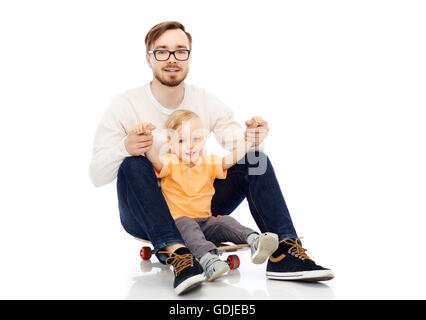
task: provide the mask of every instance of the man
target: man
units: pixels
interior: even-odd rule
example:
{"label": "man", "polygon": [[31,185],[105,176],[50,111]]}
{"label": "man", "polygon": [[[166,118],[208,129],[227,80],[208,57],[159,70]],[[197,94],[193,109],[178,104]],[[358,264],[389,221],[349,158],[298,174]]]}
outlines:
{"label": "man", "polygon": [[[122,225],[129,234],[139,238],[149,239],[153,243],[155,253],[160,261],[172,265],[175,273],[175,293],[180,294],[198,285],[203,279],[203,271],[198,262],[184,245],[159,187],[152,165],[143,154],[152,148],[163,149],[166,142],[166,135],[162,135],[161,131],[169,114],[178,109],[188,109],[197,113],[206,128],[213,132],[218,142],[229,151],[243,135],[258,146],[262,143],[268,133],[268,124],[260,117],[253,117],[245,123],[247,127],[243,133],[239,124],[234,120],[232,111],[218,99],[202,89],[184,82],[190,68],[192,37],[179,22],[163,22],[153,27],[146,36],[146,60],[153,73],[153,80],[144,86],[129,90],[114,99],[105,113],[96,133],[90,170],[90,178],[96,187],[112,182],[117,176],[117,188],[120,216]],[[262,152],[254,151],[249,153],[228,171],[226,180],[215,180],[215,194],[212,200],[211,209],[213,215],[229,215],[246,197],[252,215],[261,232],[269,231],[278,234],[280,242],[279,249],[269,258],[266,274],[268,278],[274,279],[327,280],[334,277],[332,271],[317,265],[307,256],[299,241],[269,158]],[[150,130],[137,134],[133,129],[137,124],[145,121],[151,122],[156,128],[152,134]]]}

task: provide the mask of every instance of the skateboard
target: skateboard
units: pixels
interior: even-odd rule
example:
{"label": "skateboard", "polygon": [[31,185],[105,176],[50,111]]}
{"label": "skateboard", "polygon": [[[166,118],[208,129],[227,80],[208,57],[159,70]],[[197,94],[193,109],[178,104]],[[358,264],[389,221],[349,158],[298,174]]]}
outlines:
{"label": "skateboard", "polygon": [[[250,248],[248,244],[239,244],[225,243],[221,243],[216,245],[217,246],[218,254],[221,255],[225,253],[237,252],[238,251],[247,250]],[[227,256],[226,262],[231,270],[239,268],[240,264],[240,260],[237,254],[232,254]],[[149,246],[143,246],[140,251],[140,256],[142,260],[149,260],[152,255],[152,248]],[[146,239],[135,238],[136,240],[152,245],[150,241]]]}

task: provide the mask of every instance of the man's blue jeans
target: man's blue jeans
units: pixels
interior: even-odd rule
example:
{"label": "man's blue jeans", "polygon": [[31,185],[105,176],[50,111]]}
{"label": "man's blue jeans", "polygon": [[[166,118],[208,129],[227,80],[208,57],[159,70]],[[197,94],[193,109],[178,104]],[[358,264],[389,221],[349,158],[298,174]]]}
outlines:
{"label": "man's blue jeans", "polygon": [[[249,153],[236,164],[228,170],[226,179],[216,179],[214,183],[215,193],[212,199],[211,210],[213,215],[230,215],[244,199],[247,199],[251,213],[258,227],[261,232],[272,232],[278,234],[280,240],[290,237],[298,238],[273,168],[269,159],[264,153],[256,151]],[[121,221],[123,227],[130,234],[136,237],[150,240],[154,247],[154,251],[160,261],[165,260],[157,252],[166,246],[179,243],[183,245],[183,241],[172,218],[166,202],[163,196],[151,163],[146,157],[138,156],[136,157],[127,157],[122,163],[118,171],[117,182],[118,201]],[[256,170],[261,164],[264,168],[263,174],[256,174]]]}

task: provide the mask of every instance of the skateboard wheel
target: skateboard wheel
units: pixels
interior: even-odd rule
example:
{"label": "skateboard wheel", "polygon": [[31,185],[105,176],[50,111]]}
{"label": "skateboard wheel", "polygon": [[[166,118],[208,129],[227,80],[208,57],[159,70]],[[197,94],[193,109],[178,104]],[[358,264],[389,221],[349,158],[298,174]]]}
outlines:
{"label": "skateboard wheel", "polygon": [[226,262],[228,263],[229,267],[231,270],[236,269],[240,266],[240,260],[238,256],[236,255],[229,255]]}
{"label": "skateboard wheel", "polygon": [[140,251],[140,255],[142,260],[149,260],[151,258],[152,254],[152,249],[149,247],[142,247]]}

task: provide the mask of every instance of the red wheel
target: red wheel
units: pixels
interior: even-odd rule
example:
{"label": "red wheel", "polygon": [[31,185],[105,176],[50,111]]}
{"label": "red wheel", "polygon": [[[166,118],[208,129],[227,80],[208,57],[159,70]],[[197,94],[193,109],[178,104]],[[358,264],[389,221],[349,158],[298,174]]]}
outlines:
{"label": "red wheel", "polygon": [[229,255],[226,262],[228,263],[229,267],[231,270],[236,269],[240,266],[240,260],[238,256],[236,255]]}
{"label": "red wheel", "polygon": [[149,247],[142,247],[140,251],[140,255],[142,260],[149,260],[151,258],[152,254],[152,249]]}

